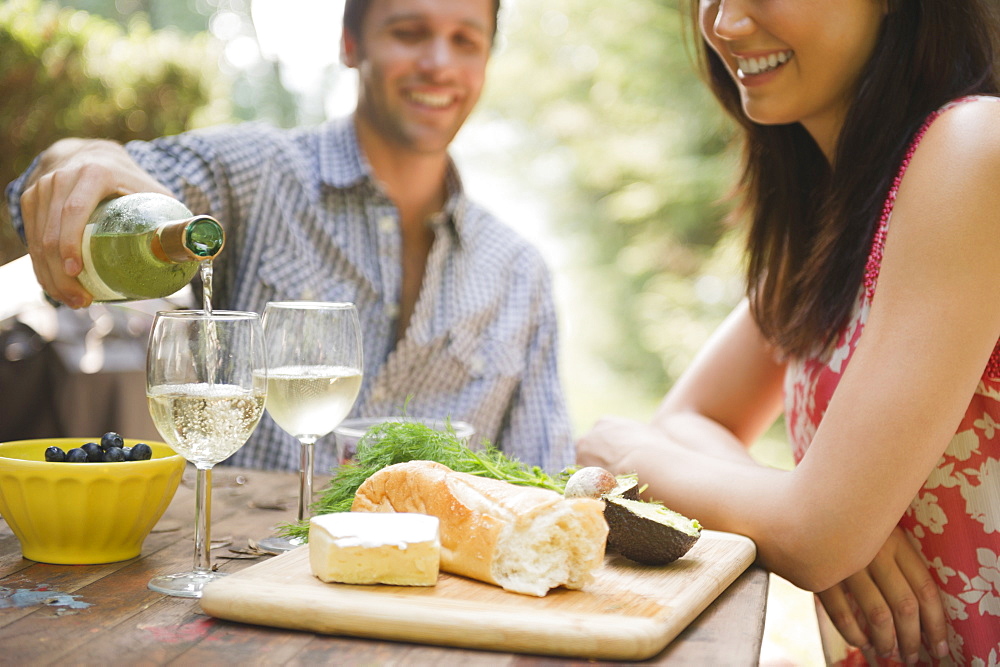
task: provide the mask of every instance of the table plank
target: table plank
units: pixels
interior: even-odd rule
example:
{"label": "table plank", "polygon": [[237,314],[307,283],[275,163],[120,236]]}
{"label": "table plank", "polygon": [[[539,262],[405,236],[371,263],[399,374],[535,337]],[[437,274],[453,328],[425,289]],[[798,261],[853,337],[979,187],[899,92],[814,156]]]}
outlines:
{"label": "table plank", "polygon": [[[154,575],[190,568],[193,558],[194,477],[191,467],[157,529],[145,542],[140,557],[119,563],[85,566],[61,566],[36,563],[21,558],[19,545],[4,522],[0,521],[0,639],[4,663],[61,664],[68,662],[90,664],[230,664],[301,665],[332,662],[347,665],[441,664],[468,667],[503,665],[522,667],[613,664],[597,662],[320,635],[261,627],[213,619],[203,614],[197,600],[169,597],[147,590],[146,584]],[[757,665],[760,653],[768,582],[767,572],[752,565],[649,664]],[[213,539],[229,538],[233,549],[245,548],[249,539],[258,540],[272,533],[274,526],[294,519],[297,474],[234,469],[220,466],[213,473]],[[20,606],[2,603],[18,590],[35,591],[44,586],[53,592],[55,603]],[[213,549],[213,561],[222,571],[235,572],[262,560],[220,559],[229,547]],[[77,610],[57,601],[71,599],[89,606]],[[261,509],[275,504],[287,507],[280,511]],[[319,489],[326,480],[318,476],[316,484]]]}

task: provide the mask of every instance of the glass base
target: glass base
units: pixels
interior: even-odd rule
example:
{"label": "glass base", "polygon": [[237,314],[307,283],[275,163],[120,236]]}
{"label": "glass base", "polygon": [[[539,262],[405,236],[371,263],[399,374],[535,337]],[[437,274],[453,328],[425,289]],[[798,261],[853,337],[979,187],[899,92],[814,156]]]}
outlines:
{"label": "glass base", "polygon": [[258,548],[269,553],[280,554],[291,550],[306,543],[305,541],[299,538],[270,537],[259,541],[257,544]]}
{"label": "glass base", "polygon": [[205,570],[192,571],[158,576],[149,581],[148,589],[168,595],[181,597],[198,598],[202,597],[202,591],[205,585],[228,574],[223,572],[216,572]]}

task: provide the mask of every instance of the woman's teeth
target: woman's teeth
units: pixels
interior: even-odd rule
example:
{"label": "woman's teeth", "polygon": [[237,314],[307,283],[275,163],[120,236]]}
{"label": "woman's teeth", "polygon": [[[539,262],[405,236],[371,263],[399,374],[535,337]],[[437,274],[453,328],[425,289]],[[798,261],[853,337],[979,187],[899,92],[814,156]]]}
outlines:
{"label": "woman's teeth", "polygon": [[794,52],[790,51],[786,51],[756,58],[749,58],[737,57],[737,63],[740,71],[744,74],[760,74],[775,69],[789,60],[793,57]]}
{"label": "woman's teeth", "polygon": [[449,105],[452,100],[451,96],[447,94],[439,94],[420,92],[411,92],[409,94],[410,99],[420,104],[435,108],[443,108]]}

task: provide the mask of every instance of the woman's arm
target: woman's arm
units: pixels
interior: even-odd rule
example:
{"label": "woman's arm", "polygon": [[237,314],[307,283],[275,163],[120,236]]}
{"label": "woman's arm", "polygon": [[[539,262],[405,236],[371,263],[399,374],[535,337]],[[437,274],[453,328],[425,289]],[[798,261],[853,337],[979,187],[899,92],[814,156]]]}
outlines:
{"label": "woman's arm", "polygon": [[642,471],[643,483],[649,485],[648,496],[660,499],[670,498],[674,505],[688,504],[671,492],[674,482],[669,450],[661,451],[664,442],[739,463],[753,463],[747,449],[774,422],[782,407],[781,389],[784,367],[760,334],[745,302],[736,308],[714,334],[664,400],[650,425],[615,417],[604,417],[577,443],[578,461],[586,465],[599,465],[616,472]]}
{"label": "woman's arm", "polygon": [[[710,456],[757,467],[745,449],[768,424],[778,406],[782,368],[760,336],[744,304],[731,315],[664,402],[653,425],[604,417],[580,443],[581,459],[588,465],[602,465],[620,472],[632,471],[635,467],[621,465],[615,456],[624,457],[643,442],[652,450],[638,455],[655,457],[666,441]],[[944,614],[937,590],[923,561],[896,529],[869,565],[819,594],[835,625],[847,641],[874,655],[890,656],[897,645],[904,657],[918,651],[922,632],[934,645],[945,638]],[[650,483],[649,497],[668,500],[669,505],[704,521],[693,498],[690,509],[684,498],[675,498],[670,491],[670,479],[660,480],[652,466],[641,467],[643,483]],[[852,594],[866,620],[863,627],[856,622],[853,609],[845,595]],[[659,470],[674,471],[672,463],[666,461]],[[709,418],[696,412],[701,408],[715,417]],[[748,406],[771,409],[753,412]]]}
{"label": "woman's arm", "polygon": [[804,459],[793,472],[779,471],[717,456],[719,449],[732,452],[760,432],[778,408],[781,366],[770,358],[748,313],[739,309],[664,402],[651,427],[618,435],[600,427],[581,441],[582,461],[604,459],[617,471],[639,471],[654,496],[709,527],[749,535],[755,542],[766,567],[806,590],[823,591],[868,566],[943,453],[977,385],[1000,332],[1000,193],[995,177],[1000,171],[1000,103],[968,103],[943,115],[925,135],[899,191],[876,294],[864,334]]}

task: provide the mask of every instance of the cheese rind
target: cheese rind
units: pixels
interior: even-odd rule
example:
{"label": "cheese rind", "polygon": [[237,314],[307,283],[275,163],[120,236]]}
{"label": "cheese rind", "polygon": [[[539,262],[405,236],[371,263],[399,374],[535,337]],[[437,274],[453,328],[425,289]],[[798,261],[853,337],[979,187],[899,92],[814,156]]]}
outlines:
{"label": "cheese rind", "polygon": [[314,575],[325,582],[356,584],[380,584],[421,586],[436,585],[440,563],[439,521],[437,517],[413,513],[376,513],[344,512],[317,516],[310,519],[309,542],[310,565]]}

